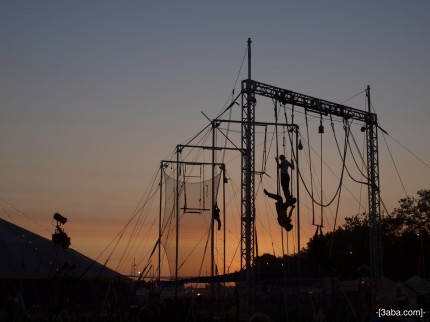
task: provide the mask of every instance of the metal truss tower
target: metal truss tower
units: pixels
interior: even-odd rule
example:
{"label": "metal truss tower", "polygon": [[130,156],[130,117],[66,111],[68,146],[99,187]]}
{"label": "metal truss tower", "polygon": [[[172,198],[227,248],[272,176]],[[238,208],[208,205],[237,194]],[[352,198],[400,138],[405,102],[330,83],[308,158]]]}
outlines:
{"label": "metal truss tower", "polygon": [[370,252],[372,288],[372,303],[375,304],[376,300],[376,294],[379,290],[378,285],[378,280],[382,275],[382,250],[380,228],[380,197],[379,166],[378,143],[378,134],[377,115],[372,113],[371,112],[370,87],[368,86],[366,91],[368,110],[368,118],[366,122],[367,153],[368,190],[369,217],[370,239]]}
{"label": "metal truss tower", "polygon": [[367,86],[367,94],[369,110],[364,111],[350,107],[258,82],[251,80],[251,39],[248,39],[248,79],[242,81],[242,135],[241,184],[242,209],[241,218],[241,255],[242,283],[246,283],[243,289],[246,293],[243,299],[248,314],[252,310],[254,301],[252,291],[254,284],[254,254],[255,220],[255,188],[254,184],[255,142],[255,115],[256,95],[265,96],[284,104],[290,104],[296,107],[303,107],[306,111],[324,115],[333,115],[347,120],[351,119],[365,123],[367,142],[368,197],[369,203],[370,253],[371,277],[373,288],[373,304],[378,287],[378,281],[382,274],[382,263],[380,229],[380,200],[379,167],[377,126],[377,115],[371,112],[370,105],[370,90]]}
{"label": "metal truss tower", "polygon": [[244,293],[242,294],[245,312],[244,313],[249,317],[252,310],[254,300],[252,291],[254,280],[254,251],[255,217],[255,183],[254,179],[255,159],[254,147],[255,143],[255,95],[250,87],[251,81],[251,40],[249,37],[248,42],[248,78],[245,88],[242,88],[242,127],[241,134],[242,140],[241,145],[242,149],[241,164],[241,270],[243,275],[241,279],[245,284],[242,289]]}

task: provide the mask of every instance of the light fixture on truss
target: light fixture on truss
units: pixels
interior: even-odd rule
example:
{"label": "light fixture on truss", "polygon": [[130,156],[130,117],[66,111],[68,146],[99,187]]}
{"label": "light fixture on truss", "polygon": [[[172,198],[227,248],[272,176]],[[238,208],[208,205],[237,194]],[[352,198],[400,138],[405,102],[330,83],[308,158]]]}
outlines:
{"label": "light fixture on truss", "polygon": [[65,233],[63,228],[61,228],[61,225],[63,225],[67,222],[67,218],[56,212],[53,216],[54,220],[56,220],[56,227],[55,232],[52,236],[52,241],[57,245],[61,245],[62,248],[66,249],[70,246],[71,242],[70,241],[70,237]]}

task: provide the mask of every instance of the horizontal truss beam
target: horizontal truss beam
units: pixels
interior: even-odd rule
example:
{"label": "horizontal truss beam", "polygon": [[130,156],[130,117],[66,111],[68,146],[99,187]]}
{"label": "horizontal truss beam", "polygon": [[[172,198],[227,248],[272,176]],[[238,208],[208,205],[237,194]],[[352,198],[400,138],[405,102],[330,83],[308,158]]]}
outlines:
{"label": "horizontal truss beam", "polygon": [[314,97],[284,89],[252,80],[242,80],[242,92],[245,93],[250,90],[255,94],[271,98],[276,100],[283,104],[289,104],[302,107],[309,111],[325,115],[333,115],[341,117],[345,119],[353,119],[369,123],[372,113],[343,105],[324,100]]}

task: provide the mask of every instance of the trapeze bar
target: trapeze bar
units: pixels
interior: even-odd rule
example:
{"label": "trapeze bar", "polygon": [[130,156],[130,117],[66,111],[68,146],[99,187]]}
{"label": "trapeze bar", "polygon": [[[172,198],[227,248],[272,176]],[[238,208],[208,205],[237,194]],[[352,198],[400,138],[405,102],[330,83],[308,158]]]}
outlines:
{"label": "trapeze bar", "polygon": [[181,209],[185,211],[185,212],[189,212],[200,213],[202,211],[208,211],[212,209],[204,208],[195,208],[185,207],[181,207],[183,208],[179,208]]}
{"label": "trapeze bar", "polygon": [[240,150],[239,148],[217,147],[210,146],[206,145],[178,145],[178,147],[196,148],[199,148],[205,150],[219,150],[217,151],[226,150]]}
{"label": "trapeze bar", "polygon": [[184,161],[166,160],[161,160],[161,163],[169,163],[178,164],[195,165],[212,165],[212,164],[224,167],[225,165],[224,163],[220,163],[202,162],[190,162]]}
{"label": "trapeze bar", "polygon": [[176,147],[181,148],[185,147],[196,148],[200,148],[208,150],[241,150],[238,148],[220,147],[205,146],[189,145],[179,145]]}

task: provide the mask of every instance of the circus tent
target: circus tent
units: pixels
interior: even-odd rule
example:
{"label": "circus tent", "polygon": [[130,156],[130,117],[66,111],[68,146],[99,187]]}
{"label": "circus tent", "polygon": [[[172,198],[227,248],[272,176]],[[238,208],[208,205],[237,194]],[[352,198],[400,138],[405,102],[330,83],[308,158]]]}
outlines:
{"label": "circus tent", "polygon": [[119,277],[120,274],[106,267],[70,248],[66,249],[41,236],[31,232],[10,222],[0,219],[0,279],[41,279],[52,278],[61,275],[66,275],[77,278],[90,279],[98,278],[107,279]]}

